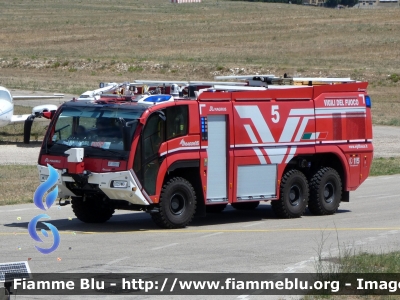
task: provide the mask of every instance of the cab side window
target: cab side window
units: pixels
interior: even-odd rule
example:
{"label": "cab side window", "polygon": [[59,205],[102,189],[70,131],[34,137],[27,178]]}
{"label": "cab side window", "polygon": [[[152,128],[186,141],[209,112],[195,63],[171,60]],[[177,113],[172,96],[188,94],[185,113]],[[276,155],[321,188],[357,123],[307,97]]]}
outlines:
{"label": "cab side window", "polygon": [[174,105],[176,106],[166,108],[166,113],[166,141],[177,137],[186,135],[188,132],[188,105]]}
{"label": "cab side window", "polygon": [[146,124],[143,132],[144,146],[145,151],[144,156],[145,161],[150,158],[157,153],[161,143],[165,141],[164,136],[164,121],[160,118],[158,114],[153,114],[148,120]]}

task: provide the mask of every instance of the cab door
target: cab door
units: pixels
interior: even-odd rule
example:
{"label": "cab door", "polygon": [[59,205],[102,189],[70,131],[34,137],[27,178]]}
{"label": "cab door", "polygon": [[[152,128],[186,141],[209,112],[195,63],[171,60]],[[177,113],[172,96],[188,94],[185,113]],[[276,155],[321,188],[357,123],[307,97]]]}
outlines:
{"label": "cab door", "polygon": [[134,170],[145,190],[150,195],[154,195],[156,191],[156,181],[161,162],[158,155],[160,146],[165,140],[165,117],[161,110],[150,115],[143,129],[135,156],[134,165]]}

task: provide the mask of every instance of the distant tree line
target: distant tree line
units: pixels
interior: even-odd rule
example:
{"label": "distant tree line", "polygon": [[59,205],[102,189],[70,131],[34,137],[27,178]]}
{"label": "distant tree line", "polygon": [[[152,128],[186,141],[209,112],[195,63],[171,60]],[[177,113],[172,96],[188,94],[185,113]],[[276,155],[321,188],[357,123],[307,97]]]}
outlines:
{"label": "distant tree line", "polygon": [[[339,5],[347,6],[351,7],[357,4],[359,0],[326,0],[324,6],[327,7],[336,7]],[[230,0],[233,1],[239,1],[256,2],[260,2],[279,3],[286,3],[299,4],[299,5],[303,4],[303,0]]]}

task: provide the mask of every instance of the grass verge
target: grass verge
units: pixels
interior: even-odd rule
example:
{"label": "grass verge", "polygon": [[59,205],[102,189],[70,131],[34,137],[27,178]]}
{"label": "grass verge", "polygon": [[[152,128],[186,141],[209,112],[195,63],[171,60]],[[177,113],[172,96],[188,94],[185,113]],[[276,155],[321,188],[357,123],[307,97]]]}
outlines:
{"label": "grass verge", "polygon": [[[307,300],[314,299],[400,299],[400,295],[394,292],[398,291],[396,279],[400,277],[400,251],[373,253],[369,253],[365,251],[358,251],[355,247],[351,245],[340,247],[338,235],[336,235],[339,252],[337,256],[323,256],[323,250],[327,240],[324,232],[322,232],[320,241],[317,242],[317,258],[314,265],[315,271],[315,280],[334,283],[332,282],[340,283],[340,291],[337,283],[334,291],[329,291],[329,287],[324,291],[319,291],[313,290],[303,298]],[[388,295],[381,295],[386,292]],[[351,282],[351,286],[346,284]]]}
{"label": "grass verge", "polygon": [[[341,287],[340,291],[333,295],[329,293],[320,295],[308,295],[304,297],[305,300],[318,299],[372,299],[376,300],[385,299],[400,299],[400,295],[396,292],[398,287],[393,285],[400,272],[400,251],[396,251],[388,253],[368,253],[364,251],[357,253],[353,250],[346,250],[341,252],[338,258],[329,258],[316,261],[316,271],[317,275],[316,280],[327,281],[338,281],[342,284],[351,282],[351,287]],[[379,295],[383,291],[389,295]],[[319,293],[314,290],[313,293]],[[363,281],[359,282],[360,278]]]}
{"label": "grass verge", "polygon": [[381,158],[374,158],[373,162],[371,167],[370,176],[376,176],[387,175],[400,174],[400,157],[395,157],[385,158],[379,157]]}
{"label": "grass verge", "polygon": [[351,255],[344,256],[341,260],[341,272],[348,273],[400,273],[400,252],[382,253],[375,254],[371,253],[362,252],[362,253]]}
{"label": "grass verge", "polygon": [[25,203],[33,203],[33,195],[35,191],[39,184],[37,166],[17,165],[0,165],[0,205],[7,205]]}

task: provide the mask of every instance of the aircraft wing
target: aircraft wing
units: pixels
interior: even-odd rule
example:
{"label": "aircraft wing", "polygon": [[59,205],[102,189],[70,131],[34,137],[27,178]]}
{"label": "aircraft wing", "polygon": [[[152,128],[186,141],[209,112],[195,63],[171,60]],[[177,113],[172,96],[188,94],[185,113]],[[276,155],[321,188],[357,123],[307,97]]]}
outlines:
{"label": "aircraft wing", "polygon": [[13,96],[13,99],[16,100],[30,100],[47,99],[62,99],[64,96],[64,94],[55,94],[52,96]]}
{"label": "aircraft wing", "polygon": [[25,121],[30,115],[31,114],[26,114],[22,115],[13,115],[11,118],[10,123],[20,123]]}
{"label": "aircraft wing", "polygon": [[26,121],[30,116],[37,116],[41,113],[46,112],[53,111],[57,110],[57,106],[52,104],[44,104],[46,105],[41,105],[33,107],[32,110],[32,114],[16,115],[12,115],[10,121],[11,125],[13,123],[18,123]]}

